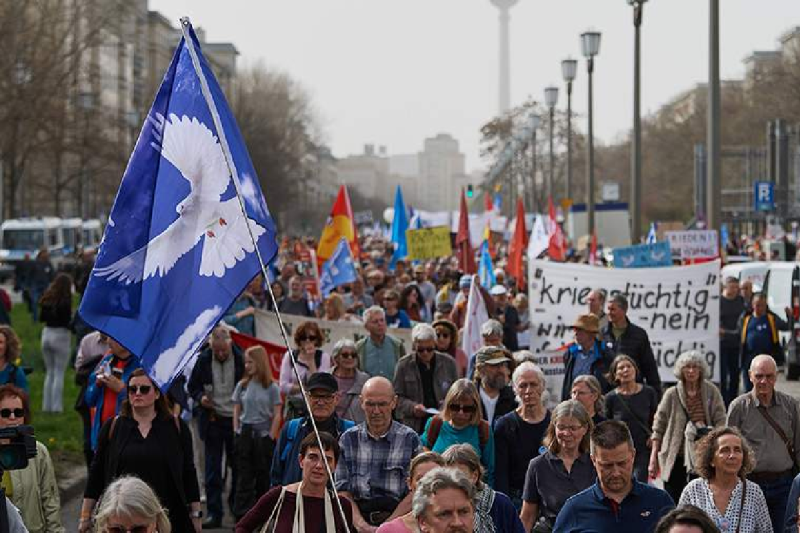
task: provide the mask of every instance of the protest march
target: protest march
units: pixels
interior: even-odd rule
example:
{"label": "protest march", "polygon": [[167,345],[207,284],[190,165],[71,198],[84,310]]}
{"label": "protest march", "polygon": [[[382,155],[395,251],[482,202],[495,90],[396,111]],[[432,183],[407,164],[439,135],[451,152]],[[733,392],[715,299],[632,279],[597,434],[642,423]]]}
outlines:
{"label": "protest march", "polygon": [[[502,213],[498,189],[450,191],[457,209],[423,210],[405,202],[409,187],[393,186],[394,202],[383,213],[353,210],[351,183],[340,182],[336,195],[319,208],[329,214],[324,225],[309,231],[279,224],[269,190],[259,176],[240,126],[199,31],[184,17],[178,43],[140,129],[96,249],[73,271],[55,267],[47,247],[13,271],[14,291],[22,293],[26,327],[13,320],[10,296],[0,288],[0,499],[0,532],[197,533],[201,531],[398,533],[435,532],[797,532],[800,494],[800,400],[783,389],[783,382],[800,377],[800,260],[796,235],[776,239],[731,235],[700,225],[658,230],[655,223],[642,243],[615,229],[574,230],[581,212],[549,195],[533,206],[520,193]],[[70,497],[78,516],[67,520],[55,440],[37,438],[38,413],[73,415],[81,457],[79,489]],[[21,340],[28,323],[39,324],[45,375],[34,387]],[[77,411],[65,381],[68,364],[74,366]],[[765,256],[780,241],[790,261]]]}

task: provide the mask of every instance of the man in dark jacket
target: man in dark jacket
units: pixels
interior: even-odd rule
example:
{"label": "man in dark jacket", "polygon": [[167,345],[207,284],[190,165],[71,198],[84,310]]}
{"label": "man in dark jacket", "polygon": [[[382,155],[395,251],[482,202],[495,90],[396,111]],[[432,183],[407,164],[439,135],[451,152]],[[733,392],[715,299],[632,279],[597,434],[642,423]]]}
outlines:
{"label": "man in dark jacket", "polygon": [[[283,427],[274,450],[271,466],[270,486],[283,486],[302,481],[302,472],[299,464],[296,459],[299,455],[301,443],[305,436],[314,431],[308,416],[289,420]],[[335,411],[339,399],[338,382],[331,374],[324,372],[317,372],[308,377],[305,386],[309,396],[310,410],[319,431],[323,431],[328,433],[338,440],[342,433],[356,424],[352,421],[338,418]]]}
{"label": "man in dark jacket", "polygon": [[502,346],[487,346],[480,349],[476,354],[476,359],[474,380],[481,396],[483,418],[492,425],[495,420],[512,411],[518,406],[515,394],[509,383],[514,367],[514,361],[511,352]]}
{"label": "man in dark jacket", "polygon": [[565,373],[562,386],[562,401],[571,399],[572,384],[577,377],[583,375],[592,375],[598,379],[604,394],[609,391],[611,387],[605,377],[613,357],[604,347],[603,343],[596,339],[600,330],[598,317],[590,313],[578,316],[572,327],[575,335],[575,341],[568,346],[564,357]]}
{"label": "man in dark jacket", "polygon": [[609,324],[603,333],[603,343],[606,349],[613,355],[625,354],[631,357],[638,365],[640,372],[640,380],[654,388],[660,397],[661,393],[661,382],[657,366],[648,335],[644,329],[630,322],[627,316],[628,304],[627,298],[620,293],[612,297],[608,305]]}
{"label": "man in dark jacket", "polygon": [[[753,385],[748,373],[751,361],[755,356],[763,354],[772,356],[779,367],[785,359],[778,331],[785,331],[790,328],[789,324],[774,313],[768,309],[766,295],[762,293],[757,293],[753,296],[752,305],[752,312],[747,312],[740,317],[738,328],[740,336],[740,366],[742,370],[745,392],[752,391]],[[785,308],[787,318],[791,315],[791,308]]]}
{"label": "man in dark jacket", "polygon": [[[232,395],[236,385],[243,375],[244,365],[241,351],[232,342],[229,331],[225,326],[216,326],[212,332],[209,345],[200,355],[190,377],[188,390],[196,405],[195,413],[199,418],[200,438],[205,442],[205,475],[204,480],[206,488],[208,516],[203,527],[212,528],[219,528],[224,514],[222,502],[224,486],[224,473],[222,467],[223,452],[226,457],[225,464],[232,466],[234,462],[233,404]],[[236,472],[232,469],[232,487],[236,487]],[[229,505],[234,501],[234,490],[230,490]]]}

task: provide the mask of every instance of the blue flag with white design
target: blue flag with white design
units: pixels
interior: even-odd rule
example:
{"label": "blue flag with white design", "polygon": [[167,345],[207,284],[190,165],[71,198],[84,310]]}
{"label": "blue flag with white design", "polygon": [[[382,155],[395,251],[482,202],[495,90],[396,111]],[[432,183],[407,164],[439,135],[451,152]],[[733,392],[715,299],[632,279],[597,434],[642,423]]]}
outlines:
{"label": "blue flag with white design", "polygon": [[[253,277],[262,270],[252,241],[256,240],[263,262],[270,263],[277,251],[276,229],[239,129],[188,20],[184,20],[184,36],[176,50],[141,131],[118,190],[97,259],[80,307],[80,315],[92,326],[108,334],[141,359],[144,369],[164,389],[193,357],[209,333]],[[240,190],[246,216],[235,190]]]}
{"label": "blue flag with white design", "polygon": [[479,261],[478,274],[481,285],[486,288],[489,289],[497,284],[496,278],[490,253],[488,247],[488,242],[484,240],[481,245],[479,256]]}
{"label": "blue flag with white design", "polygon": [[351,283],[356,280],[357,274],[349,245],[346,239],[342,238],[334,251],[332,256],[323,264],[320,276],[320,290],[323,296],[328,296],[333,289],[344,284]]}
{"label": "blue flag with white design", "polygon": [[657,239],[656,224],[655,222],[651,222],[650,227],[645,243],[648,244],[653,244],[657,243]]}

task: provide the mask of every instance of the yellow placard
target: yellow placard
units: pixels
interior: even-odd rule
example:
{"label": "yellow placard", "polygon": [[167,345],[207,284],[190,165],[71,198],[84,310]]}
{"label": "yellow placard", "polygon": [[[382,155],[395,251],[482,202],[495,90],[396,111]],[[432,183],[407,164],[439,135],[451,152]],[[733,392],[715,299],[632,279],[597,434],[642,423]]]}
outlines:
{"label": "yellow placard", "polygon": [[446,257],[452,255],[452,250],[450,238],[450,229],[446,226],[440,226],[436,227],[419,229],[410,229],[406,231],[408,254],[409,259],[429,259],[442,257]]}

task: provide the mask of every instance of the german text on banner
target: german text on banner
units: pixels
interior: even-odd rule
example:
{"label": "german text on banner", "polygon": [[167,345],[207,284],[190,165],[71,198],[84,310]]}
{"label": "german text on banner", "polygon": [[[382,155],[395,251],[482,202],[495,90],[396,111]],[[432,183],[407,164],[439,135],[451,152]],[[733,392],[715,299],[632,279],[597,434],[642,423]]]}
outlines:
{"label": "german text on banner", "polygon": [[531,349],[537,356],[537,361],[547,376],[551,398],[560,396],[564,370],[562,353],[559,349],[573,340],[573,333],[570,327],[579,314],[586,313],[588,308],[587,298],[592,289],[604,289],[610,297],[619,293],[626,295],[629,303],[628,315],[629,321],[647,330],[662,381],[675,382],[673,367],[678,354],[694,348],[704,353],[714,373],[714,380],[718,380],[719,328],[719,261],[679,267],[636,269],[609,269],[577,264],[542,261],[532,261],[529,267],[531,322]]}

